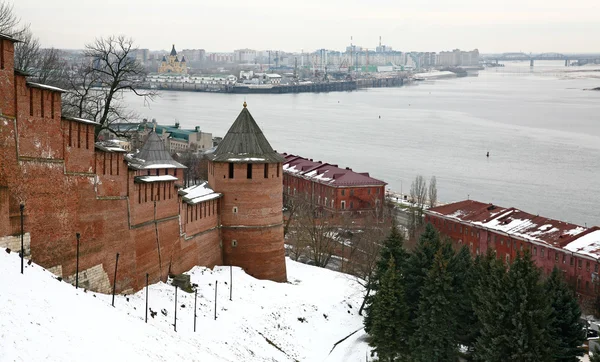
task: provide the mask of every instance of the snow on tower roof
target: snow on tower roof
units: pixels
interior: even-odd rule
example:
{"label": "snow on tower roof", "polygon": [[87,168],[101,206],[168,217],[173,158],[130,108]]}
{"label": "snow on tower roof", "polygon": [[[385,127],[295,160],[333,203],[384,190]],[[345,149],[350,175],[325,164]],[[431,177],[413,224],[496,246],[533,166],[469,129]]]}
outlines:
{"label": "snow on tower roof", "polygon": [[284,162],[284,158],[273,150],[271,146],[259,127],[246,107],[246,103],[244,101],[244,107],[239,115],[227,133],[217,147],[215,151],[207,156],[210,161],[217,162],[248,163],[277,163]]}
{"label": "snow on tower roof", "polygon": [[129,167],[136,169],[146,169],[169,168],[188,168],[175,160],[174,160],[166,150],[163,142],[157,134],[154,131],[149,133],[148,138],[139,152],[133,155],[129,155],[125,158],[129,163]]}

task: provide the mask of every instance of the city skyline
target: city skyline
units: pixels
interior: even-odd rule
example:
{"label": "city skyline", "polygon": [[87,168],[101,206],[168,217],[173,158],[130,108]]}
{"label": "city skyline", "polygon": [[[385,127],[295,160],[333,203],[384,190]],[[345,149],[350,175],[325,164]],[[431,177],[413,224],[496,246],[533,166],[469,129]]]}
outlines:
{"label": "city skyline", "polygon": [[137,47],[166,51],[174,42],[178,49],[202,48],[212,52],[230,52],[239,48],[261,49],[276,49],[292,52],[309,52],[322,48],[342,50],[351,43],[374,50],[382,36],[384,44],[401,51],[441,51],[459,48],[465,50],[478,49],[483,53],[497,53],[519,51],[527,53],[556,52],[572,53],[600,51],[593,38],[600,30],[600,6],[594,0],[566,3],[555,1],[530,0],[525,6],[520,0],[508,0],[493,8],[471,0],[462,0],[448,4],[440,0],[434,0],[425,4],[399,4],[386,0],[363,1],[359,0],[332,0],[326,3],[313,0],[306,0],[301,6],[292,6],[271,0],[258,0],[250,4],[236,0],[215,4],[199,3],[187,0],[177,0],[167,3],[156,0],[104,1],[101,5],[73,0],[58,0],[50,2],[38,0],[21,0],[14,2],[14,10],[24,23],[29,23],[44,47],[80,49],[98,37],[121,33],[134,39]]}

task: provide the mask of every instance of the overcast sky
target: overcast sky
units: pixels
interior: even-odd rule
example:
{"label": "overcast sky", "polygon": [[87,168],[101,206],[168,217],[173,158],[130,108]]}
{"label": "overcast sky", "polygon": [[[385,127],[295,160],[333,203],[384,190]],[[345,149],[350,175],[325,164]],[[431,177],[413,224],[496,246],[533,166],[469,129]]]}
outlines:
{"label": "overcast sky", "polygon": [[437,51],[459,48],[465,50],[477,48],[484,53],[517,51],[530,52],[600,52],[600,0],[414,0],[410,1],[388,0],[107,0],[13,0],[15,12],[30,25],[45,47],[81,48],[96,37],[117,34],[124,34],[133,38],[139,47],[155,50],[169,49],[174,42],[177,49],[202,48],[210,52],[227,51],[242,48],[294,51],[311,51],[321,48],[343,50],[353,36],[353,43],[368,48],[375,48],[381,35],[385,44],[402,51]]}

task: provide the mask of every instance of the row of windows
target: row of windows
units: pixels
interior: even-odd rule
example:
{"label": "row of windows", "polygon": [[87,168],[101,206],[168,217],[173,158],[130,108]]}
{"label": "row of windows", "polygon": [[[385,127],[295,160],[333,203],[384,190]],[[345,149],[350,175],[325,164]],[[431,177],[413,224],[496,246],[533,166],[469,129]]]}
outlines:
{"label": "row of windows", "polygon": [[144,203],[150,201],[158,201],[162,200],[171,199],[174,197],[175,193],[173,190],[174,186],[174,182],[161,182],[157,183],[152,183],[136,184],[136,188],[138,193],[138,204]]}
{"label": "row of windows", "polygon": [[204,218],[209,217],[216,214],[217,210],[217,202],[214,200],[211,200],[204,202],[193,205],[187,205],[186,212],[187,218],[187,222],[192,222]]}
{"label": "row of windows", "polygon": [[[255,170],[259,171],[260,164],[247,164],[246,176],[248,180],[253,178],[253,171]],[[233,163],[229,163],[228,168],[228,178],[234,178],[235,164]],[[263,176],[265,179],[269,177],[269,164],[263,164]],[[280,176],[280,171],[279,164],[277,164],[276,169],[276,175],[278,179]],[[214,175],[214,163],[210,168],[212,174]]]}

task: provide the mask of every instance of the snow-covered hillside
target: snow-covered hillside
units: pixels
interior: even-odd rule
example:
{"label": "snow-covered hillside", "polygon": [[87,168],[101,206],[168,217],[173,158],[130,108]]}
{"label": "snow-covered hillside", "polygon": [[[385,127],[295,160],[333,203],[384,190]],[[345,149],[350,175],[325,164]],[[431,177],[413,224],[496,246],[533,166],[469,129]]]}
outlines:
{"label": "snow-covered hillside", "polygon": [[[213,270],[197,267],[190,271],[192,282],[198,284],[197,331],[193,332],[194,295],[178,290],[177,332],[173,331],[174,315],[174,287],[161,282],[149,287],[149,308],[157,313],[145,323],[145,290],[132,295],[116,297],[115,308],[111,307],[111,296],[77,290],[67,283],[58,281],[53,275],[34,264],[26,267],[24,276],[20,274],[20,260],[15,253],[8,254],[2,250],[0,254],[0,361],[14,361],[134,360],[245,361],[364,361],[368,351],[362,328],[362,317],[357,314],[362,298],[361,289],[352,277],[324,269],[308,266],[287,260],[289,283],[276,283],[252,278],[238,268],[233,268],[233,300],[229,301],[230,267],[217,267]],[[218,281],[217,317],[214,321],[215,281]],[[359,331],[340,344],[330,353],[334,343],[358,330]]]}

